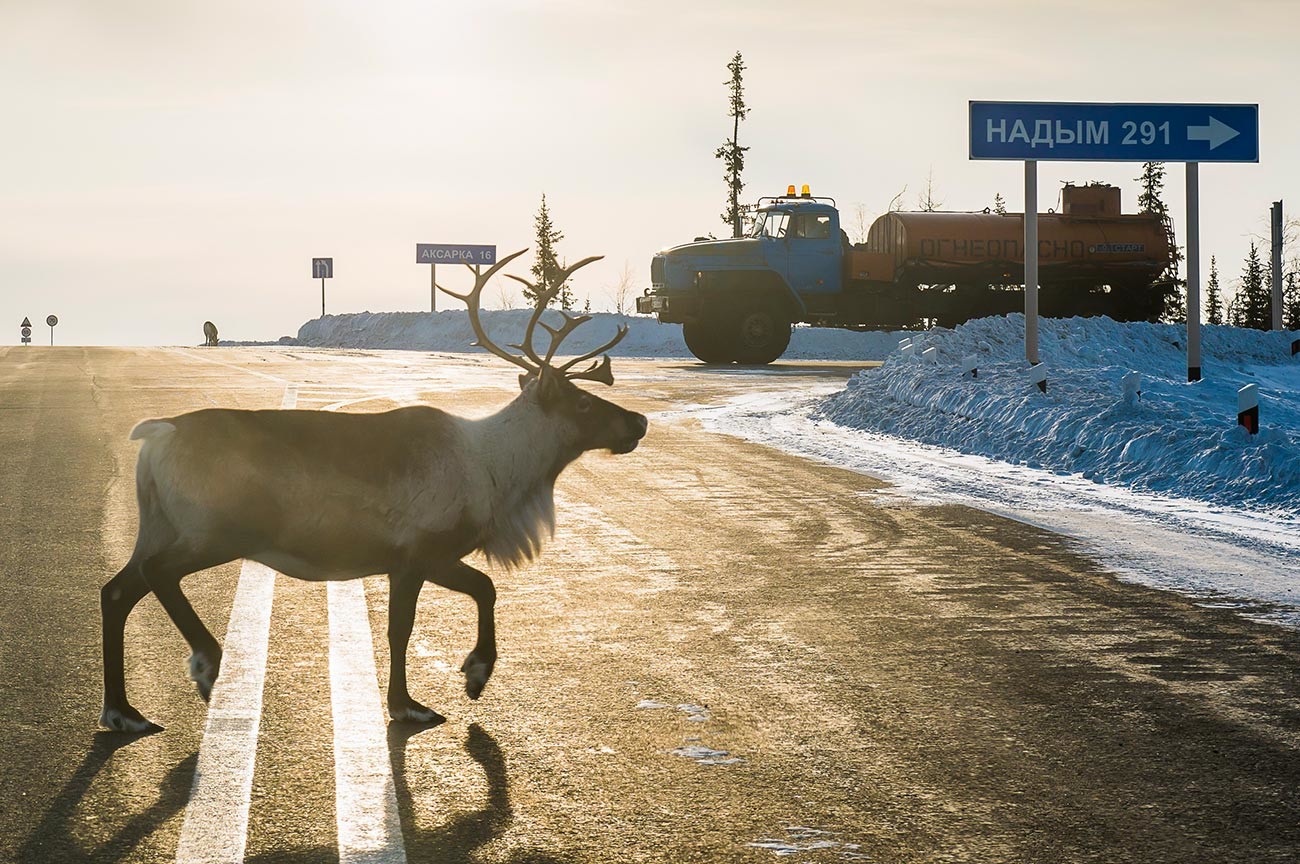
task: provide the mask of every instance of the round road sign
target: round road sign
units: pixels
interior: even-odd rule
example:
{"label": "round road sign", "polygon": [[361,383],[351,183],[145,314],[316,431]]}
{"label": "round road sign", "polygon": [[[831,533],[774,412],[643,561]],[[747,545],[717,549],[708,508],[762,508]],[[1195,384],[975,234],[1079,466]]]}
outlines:
{"label": "round road sign", "polygon": [[48,326],[52,327],[58,324],[58,317],[52,314],[47,317],[46,322]]}
{"label": "round road sign", "polygon": [[21,328],[21,336],[25,338],[31,336],[31,328],[25,326]]}

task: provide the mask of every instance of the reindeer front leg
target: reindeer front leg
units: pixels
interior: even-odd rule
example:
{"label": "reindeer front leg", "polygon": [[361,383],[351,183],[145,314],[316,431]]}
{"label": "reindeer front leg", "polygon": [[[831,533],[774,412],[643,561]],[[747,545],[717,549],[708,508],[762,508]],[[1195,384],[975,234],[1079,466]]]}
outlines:
{"label": "reindeer front leg", "polygon": [[446,721],[443,716],[412,699],[408,692],[406,676],[406,656],[409,639],[413,626],[418,597],[423,584],[424,579],[411,570],[390,574],[390,587],[388,625],[388,637],[390,652],[390,675],[387,700],[389,714],[393,721],[438,724]]}
{"label": "reindeer front leg", "polygon": [[466,677],[466,693],[472,699],[478,699],[491,675],[497,658],[494,619],[494,609],[496,594],[494,584],[487,575],[463,562],[457,561],[447,565],[440,565],[427,577],[429,581],[457,592],[467,594],[476,602],[478,613],[477,641],[472,651],[466,658],[461,668]]}

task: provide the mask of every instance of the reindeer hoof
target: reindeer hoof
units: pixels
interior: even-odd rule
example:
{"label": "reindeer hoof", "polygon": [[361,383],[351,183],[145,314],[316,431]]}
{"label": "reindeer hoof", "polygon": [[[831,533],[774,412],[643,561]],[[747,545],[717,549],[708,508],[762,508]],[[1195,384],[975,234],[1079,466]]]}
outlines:
{"label": "reindeer hoof", "polygon": [[446,718],[442,715],[412,700],[401,706],[388,705],[389,716],[394,722],[413,723],[435,726],[445,722]]}
{"label": "reindeer hoof", "polygon": [[101,726],[112,731],[130,734],[151,734],[163,731],[162,727],[146,719],[137,711],[129,706],[123,709],[111,708],[105,706],[102,711],[99,720]]}
{"label": "reindeer hoof", "polygon": [[466,676],[465,686],[467,695],[471,700],[476,700],[480,697],[485,686],[491,676],[496,658],[486,659],[472,652],[466,658],[462,665],[461,670]]}
{"label": "reindeer hoof", "polygon": [[189,657],[189,677],[195,682],[201,697],[205,702],[209,702],[211,694],[220,666],[220,655],[218,654],[215,660],[204,653],[195,653]]}

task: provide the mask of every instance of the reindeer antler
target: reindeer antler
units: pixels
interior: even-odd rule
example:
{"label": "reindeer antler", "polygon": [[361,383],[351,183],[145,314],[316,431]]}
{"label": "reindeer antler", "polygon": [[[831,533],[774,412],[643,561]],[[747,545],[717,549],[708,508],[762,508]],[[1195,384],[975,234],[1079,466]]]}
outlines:
{"label": "reindeer antler", "polygon": [[[513,355],[491,342],[487,337],[478,316],[480,295],[487,282],[500,268],[526,251],[522,250],[503,259],[481,276],[476,275],[475,286],[467,295],[460,295],[438,286],[439,290],[465,302],[469,310],[471,323],[477,336],[476,344],[534,374],[548,366],[570,380],[590,380],[613,385],[611,362],[608,356],[581,372],[568,372],[573,366],[607,352],[626,336],[629,327],[620,324],[614,338],[599,348],[556,367],[551,362],[562,342],[578,327],[591,319],[589,315],[574,316],[563,310],[558,310],[565,320],[557,329],[540,320],[548,306],[558,295],[574,272],[604,256],[591,256],[560,270],[553,287],[548,290],[524,278],[510,274],[505,275],[531,289],[536,299],[535,306],[520,343],[508,346],[524,352],[524,357]],[[536,328],[539,324],[550,336],[550,343],[544,357],[539,355],[533,343]]]}
{"label": "reindeer antler", "polygon": [[437,288],[447,294],[466,303],[471,325],[476,335],[476,341],[472,344],[483,347],[492,353],[532,373],[540,371],[540,364],[535,367],[522,357],[511,354],[498,346],[489,339],[479,317],[480,300],[483,289],[491,278],[507,264],[525,253],[528,249],[522,249],[493,264],[486,273],[475,275],[475,284],[469,293],[464,295],[453,292],[435,283]]}

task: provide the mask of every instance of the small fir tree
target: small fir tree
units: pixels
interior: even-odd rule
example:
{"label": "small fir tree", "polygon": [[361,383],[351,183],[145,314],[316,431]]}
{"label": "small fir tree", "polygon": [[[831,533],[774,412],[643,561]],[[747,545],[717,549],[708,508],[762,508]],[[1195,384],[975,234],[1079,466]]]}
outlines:
{"label": "small fir tree", "polygon": [[744,208],[740,203],[740,196],[744,186],[741,176],[744,168],[744,153],[751,148],[738,145],[739,122],[750,112],[744,100],[743,81],[744,64],[741,52],[737,51],[727,67],[731,74],[727,84],[730,92],[728,117],[733,118],[733,136],[715,151],[715,158],[723,160],[725,165],[724,180],[727,184],[728,196],[726,211],[721,215],[722,221],[732,227],[732,237],[742,237]]}
{"label": "small fir tree", "polygon": [[1212,325],[1220,325],[1224,323],[1224,311],[1221,296],[1216,258],[1212,255],[1210,264],[1209,275],[1206,285],[1206,295],[1205,300],[1206,322]]}
{"label": "small fir tree", "polygon": [[1283,315],[1285,328],[1293,331],[1300,330],[1300,285],[1295,278],[1296,274],[1292,272],[1287,277],[1285,285]]}
{"label": "small fir tree", "polygon": [[1002,215],[1006,215],[1007,212],[1005,199],[1001,196],[1000,192],[995,194],[995,197],[992,209],[995,214]]}
{"label": "small fir tree", "polygon": [[1270,297],[1264,268],[1256,244],[1252,242],[1248,256],[1244,264],[1238,306],[1239,326],[1263,330],[1270,329]]}
{"label": "small fir tree", "polygon": [[[556,246],[564,237],[563,233],[555,226],[551,217],[544,192],[535,219],[536,252],[534,265],[530,268],[534,283],[542,292],[547,292],[555,288],[562,268],[557,259]],[[536,293],[525,285],[521,290],[529,305],[535,305],[538,298]],[[562,308],[571,308],[563,305],[567,288],[562,292],[560,297]]]}
{"label": "small fir tree", "polygon": [[1179,278],[1180,265],[1184,256],[1176,241],[1170,214],[1162,196],[1166,168],[1164,162],[1146,162],[1137,180],[1141,187],[1138,199],[1139,211],[1154,214],[1160,218],[1166,230],[1170,252],[1169,265],[1160,278],[1173,283],[1174,288],[1166,297],[1166,303],[1159,320],[1172,323],[1182,323],[1185,319],[1185,282]]}
{"label": "small fir tree", "polygon": [[1161,197],[1166,169],[1163,162],[1145,162],[1143,166],[1142,174],[1136,179],[1142,185],[1138,200],[1139,211],[1151,213],[1161,216],[1168,216],[1167,208]]}

